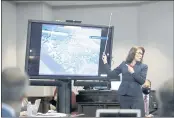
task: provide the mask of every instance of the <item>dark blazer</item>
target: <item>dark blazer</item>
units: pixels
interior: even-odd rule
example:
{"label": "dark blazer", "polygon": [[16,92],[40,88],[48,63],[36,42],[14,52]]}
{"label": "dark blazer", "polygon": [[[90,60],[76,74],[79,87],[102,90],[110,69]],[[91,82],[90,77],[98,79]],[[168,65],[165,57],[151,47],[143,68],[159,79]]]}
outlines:
{"label": "dark blazer", "polygon": [[142,92],[141,85],[143,85],[145,83],[148,67],[147,65],[139,62],[133,67],[135,72],[132,75],[128,70],[128,68],[126,64],[127,64],[124,60],[119,66],[112,71],[111,70],[108,64],[104,64],[105,66],[106,71],[108,75],[108,77],[112,77],[117,76],[122,73],[122,81],[118,91],[118,94],[122,95],[135,96],[142,96]]}

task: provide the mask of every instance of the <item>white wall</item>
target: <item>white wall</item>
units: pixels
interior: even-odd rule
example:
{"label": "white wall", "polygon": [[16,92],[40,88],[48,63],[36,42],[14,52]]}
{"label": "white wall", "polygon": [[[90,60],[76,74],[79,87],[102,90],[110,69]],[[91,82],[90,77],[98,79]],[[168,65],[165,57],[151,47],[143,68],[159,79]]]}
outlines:
{"label": "white wall", "polygon": [[11,3],[11,2],[2,1],[2,69],[6,67],[12,66],[16,66],[16,5]]}
{"label": "white wall", "polygon": [[152,81],[152,85],[154,89],[157,89],[165,80],[173,77],[173,20],[173,2],[171,1],[163,1],[159,2],[147,5],[142,5],[144,6],[139,7],[139,22],[140,20],[139,29],[139,40],[140,44],[146,48],[146,52],[144,61],[148,64],[149,68],[148,74],[147,78],[151,80]]}
{"label": "white wall", "polygon": [[53,19],[52,16],[52,8],[49,7],[49,6],[42,3],[19,3],[21,4],[17,4],[17,23],[16,21],[17,27],[17,65],[22,69],[24,69],[25,61],[26,45],[27,33],[28,21],[29,19],[36,20],[46,20],[51,21]]}
{"label": "white wall", "polygon": [[39,3],[33,3],[35,4],[29,3],[31,4],[26,4],[22,3],[24,4],[17,4],[17,23],[16,21],[17,27],[17,64],[22,70],[24,69],[25,61],[26,46],[27,34],[28,21],[29,19],[42,20],[43,17],[42,16],[43,12],[42,14],[42,7],[43,5]]}
{"label": "white wall", "polygon": [[[52,20],[52,9],[48,6],[44,4],[40,3],[19,3],[21,4],[17,4],[17,23],[16,21],[17,27],[17,60],[17,64],[23,71],[25,64],[25,59],[26,47],[27,33],[28,21],[29,19],[36,20]],[[53,88],[51,87],[36,87],[32,86],[29,88],[28,95],[31,96],[49,96],[53,95]]]}
{"label": "white wall", "polygon": [[52,11],[52,7],[48,5],[44,4],[41,5],[43,5],[42,8],[42,15],[44,16],[42,16],[44,20],[51,21],[53,20]]}
{"label": "white wall", "polygon": [[152,82],[152,89],[156,89],[167,79],[173,77],[173,2],[166,2],[162,1],[155,3],[147,4],[137,7],[98,7],[94,8],[90,7],[64,8],[61,9],[57,8],[53,9],[53,15],[55,20],[68,20],[66,19],[75,20],[80,20],[84,23],[89,24],[97,24],[108,25],[109,20],[109,16],[112,11],[113,14],[112,21],[111,25],[112,24],[115,28],[113,47],[113,51],[114,63],[111,68],[115,68],[123,60],[124,60],[130,48],[135,45],[140,45],[145,47],[146,51],[145,57],[144,59],[144,63],[148,64],[149,68],[147,79],[150,79]]}

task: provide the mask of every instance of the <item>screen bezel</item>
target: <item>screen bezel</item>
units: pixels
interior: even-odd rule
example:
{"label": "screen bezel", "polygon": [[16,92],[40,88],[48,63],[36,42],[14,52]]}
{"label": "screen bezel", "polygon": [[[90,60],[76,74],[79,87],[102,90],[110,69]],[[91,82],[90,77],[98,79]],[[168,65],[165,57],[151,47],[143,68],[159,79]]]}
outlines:
{"label": "screen bezel", "polygon": [[[114,26],[110,26],[109,28],[109,26],[101,25],[93,25],[89,24],[73,23],[66,22],[50,21],[33,20],[28,20],[28,24],[27,37],[26,52],[25,59],[25,71],[28,72],[28,64],[30,45],[30,40],[31,28],[31,24],[34,23],[50,24],[59,25],[76,26],[89,27],[104,28],[108,28],[112,29],[111,32],[111,39],[110,37],[111,42],[109,52],[108,52],[110,56],[109,57],[108,63],[111,68],[112,51],[113,42],[114,30]],[[33,76],[29,75],[30,77],[30,79],[60,79],[79,80],[107,80],[108,78],[109,77],[104,77],[97,75],[99,76],[79,76],[63,75],[41,75]]]}

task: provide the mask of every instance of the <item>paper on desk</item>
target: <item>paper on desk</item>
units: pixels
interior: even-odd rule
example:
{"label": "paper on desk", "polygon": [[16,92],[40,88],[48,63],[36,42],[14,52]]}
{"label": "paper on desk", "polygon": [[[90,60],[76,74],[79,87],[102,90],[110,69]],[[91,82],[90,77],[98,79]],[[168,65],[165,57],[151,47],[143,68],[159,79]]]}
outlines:
{"label": "paper on desk", "polygon": [[111,90],[118,90],[121,83],[121,81],[111,81]]}
{"label": "paper on desk", "polygon": [[84,116],[86,114],[74,114],[76,115],[71,115],[71,117],[75,117]]}
{"label": "paper on desk", "polygon": [[111,90],[118,90],[122,80],[122,74],[118,75],[120,76],[120,81],[111,81]]}
{"label": "paper on desk", "polygon": [[61,113],[46,113],[44,114],[40,114],[33,117],[67,117],[67,114]]}

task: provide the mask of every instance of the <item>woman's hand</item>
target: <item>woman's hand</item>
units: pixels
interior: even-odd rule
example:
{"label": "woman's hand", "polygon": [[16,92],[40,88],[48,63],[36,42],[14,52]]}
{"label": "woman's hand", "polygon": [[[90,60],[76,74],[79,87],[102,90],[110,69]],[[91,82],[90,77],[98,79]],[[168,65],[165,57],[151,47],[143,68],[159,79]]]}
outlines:
{"label": "woman's hand", "polygon": [[107,62],[107,56],[104,54],[103,53],[102,59],[104,64],[108,63]]}
{"label": "woman's hand", "polygon": [[127,64],[125,65],[128,67],[128,71],[132,74],[134,73],[134,69],[130,66]]}

